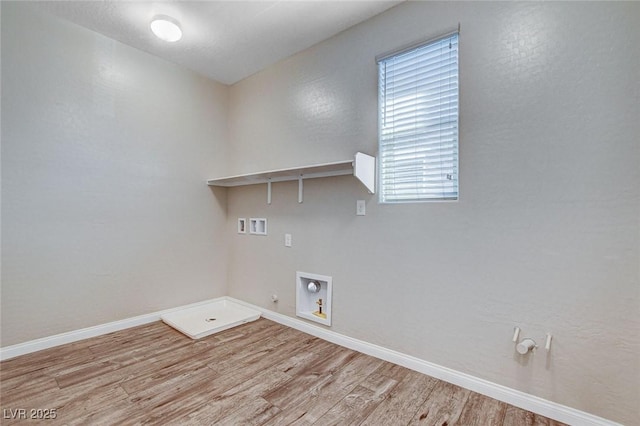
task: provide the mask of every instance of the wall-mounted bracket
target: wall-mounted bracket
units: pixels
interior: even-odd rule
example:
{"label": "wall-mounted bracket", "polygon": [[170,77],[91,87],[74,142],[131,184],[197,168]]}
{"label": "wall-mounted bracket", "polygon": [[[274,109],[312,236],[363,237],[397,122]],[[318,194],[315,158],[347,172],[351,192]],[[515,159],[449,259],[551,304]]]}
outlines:
{"label": "wall-mounted bracket", "polygon": [[301,174],[298,178],[298,203],[302,203],[303,201],[303,177]]}
{"label": "wall-mounted bracket", "polygon": [[354,166],[353,174],[367,189],[370,194],[375,194],[375,157],[359,152],[355,154],[353,168]]}
{"label": "wall-mounted bracket", "polygon": [[551,347],[552,337],[553,336],[549,333],[546,334],[545,344],[545,348],[547,352],[549,352]]}
{"label": "wall-mounted bracket", "polygon": [[519,336],[521,331],[519,327],[514,327],[514,333],[512,339],[512,340],[514,343],[518,342]]}

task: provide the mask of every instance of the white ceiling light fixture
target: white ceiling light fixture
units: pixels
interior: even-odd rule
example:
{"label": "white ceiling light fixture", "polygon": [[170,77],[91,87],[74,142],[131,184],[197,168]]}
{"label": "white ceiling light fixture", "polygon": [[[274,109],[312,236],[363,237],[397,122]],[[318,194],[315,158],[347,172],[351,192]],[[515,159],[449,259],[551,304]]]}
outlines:
{"label": "white ceiling light fixture", "polygon": [[153,33],[159,38],[168,42],[176,42],[182,38],[182,31],[178,21],[170,16],[162,15],[155,15],[151,21],[150,26]]}

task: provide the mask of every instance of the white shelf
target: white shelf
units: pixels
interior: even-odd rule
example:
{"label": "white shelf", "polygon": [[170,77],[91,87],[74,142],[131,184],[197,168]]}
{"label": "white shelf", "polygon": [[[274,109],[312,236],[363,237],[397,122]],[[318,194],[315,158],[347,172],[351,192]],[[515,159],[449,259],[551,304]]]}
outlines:
{"label": "white shelf", "polygon": [[206,182],[211,186],[231,187],[267,183],[268,185],[268,201],[270,204],[270,184],[275,182],[292,181],[299,180],[299,202],[302,202],[302,180],[307,179],[346,175],[353,175],[360,180],[370,193],[375,193],[375,157],[359,152],[355,154],[354,159],[330,163],[319,164],[299,167],[268,171],[211,179]]}

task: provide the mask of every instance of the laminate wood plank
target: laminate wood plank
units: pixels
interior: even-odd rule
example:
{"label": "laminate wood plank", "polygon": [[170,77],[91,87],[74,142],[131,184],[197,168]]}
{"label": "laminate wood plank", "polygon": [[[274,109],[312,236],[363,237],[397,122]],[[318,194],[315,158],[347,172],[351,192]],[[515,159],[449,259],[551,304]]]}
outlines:
{"label": "laminate wood plank", "polygon": [[[115,353],[106,352],[92,363],[76,365],[55,375],[60,387],[65,387],[108,374],[146,359],[150,359],[157,363],[162,356],[166,354],[169,359],[173,358],[175,364],[184,359],[185,351],[192,355],[203,355],[203,352],[220,350],[230,351],[242,344],[237,342],[232,344],[228,343],[224,345],[215,339],[210,339],[206,342],[195,342],[182,334],[170,333],[171,338],[158,340],[157,336],[162,336],[154,331],[149,335],[147,327],[144,331],[146,337],[152,335],[151,339],[142,339],[146,345],[142,346],[138,343],[134,345],[130,353],[123,353],[118,345]],[[263,333],[258,333],[249,340],[267,338],[274,330],[269,326],[258,329]],[[166,332],[167,326],[162,325]],[[165,365],[158,365],[159,369]],[[224,352],[223,356],[229,352]]]}
{"label": "laminate wood plank", "polygon": [[138,413],[141,409],[126,399],[122,400],[111,401],[108,405],[96,408],[93,412],[89,412],[74,419],[67,421],[65,425],[74,426],[84,426],[88,425],[95,426],[131,425],[134,424],[131,420],[134,413]]}
{"label": "laminate wood plank", "polygon": [[399,365],[388,362],[385,361],[376,371],[376,373],[390,377],[400,382],[410,373],[413,371],[409,369]]}
{"label": "laminate wood plank", "polygon": [[129,401],[138,406],[139,410],[131,415],[129,421],[136,424],[164,424],[174,421],[186,419],[188,414],[204,407],[221,392],[221,386],[217,380],[213,380],[205,375],[190,376],[174,382],[172,387],[162,386],[162,392],[145,393],[130,397]]}
{"label": "laminate wood plank", "polygon": [[422,407],[416,413],[409,423],[411,425],[421,424],[422,425],[440,425],[438,426],[452,425],[457,423],[469,396],[470,391],[454,385],[440,381],[434,388]]}
{"label": "laminate wood plank", "polygon": [[[335,371],[332,371],[328,379],[310,390],[310,395],[305,402],[312,402],[312,406],[305,405],[306,413],[305,417],[309,423],[313,423],[338,402],[345,397],[358,385],[366,381],[369,376],[378,368],[382,361],[357,352],[356,356],[351,359],[347,364]],[[290,403],[289,406],[295,405]]]}
{"label": "laminate wood plank", "polygon": [[[271,339],[271,335],[278,329],[272,327],[255,328],[256,332],[242,341],[233,339],[229,340],[223,338],[223,341],[215,340],[210,340],[210,346],[206,347],[202,346],[200,351],[187,353],[167,354],[167,362],[160,365],[157,360],[155,365],[147,371],[142,371],[134,378],[123,383],[123,387],[130,393],[134,393],[140,390],[151,388],[156,384],[161,383],[184,372],[188,372],[196,368],[200,368],[213,362],[214,364],[220,362],[215,360],[224,360],[235,359],[235,355],[244,349],[249,353],[255,353],[256,349],[255,343],[259,344],[261,348],[265,347],[263,340]],[[243,362],[236,362],[232,367],[239,368],[247,367]],[[193,346],[203,344],[199,340]],[[213,376],[222,375],[217,372]]]}
{"label": "laminate wood plank", "polygon": [[229,343],[234,340],[239,340],[241,343],[256,342],[266,337],[272,338],[282,331],[283,331],[282,326],[266,319],[258,319],[258,320],[244,324],[244,325],[226,330],[198,340],[199,341],[208,339],[212,339],[217,343]]}
{"label": "laminate wood plank", "polygon": [[[189,339],[160,322],[150,324],[136,327],[125,330],[91,338],[82,341],[71,343],[6,360],[0,363],[0,370],[1,378],[4,379],[21,373],[9,374],[24,366],[31,372],[40,369],[58,365],[68,360],[72,362],[76,359],[81,358],[86,359],[91,350],[90,347],[95,349],[98,342],[103,342],[107,339],[121,341],[139,341],[152,330],[156,334],[164,334],[165,339],[169,335],[177,336],[184,339]],[[274,324],[268,321],[264,324],[271,326]],[[109,353],[113,357],[113,351]],[[135,337],[131,337],[132,333]]]}
{"label": "laminate wood plank", "polygon": [[[324,424],[431,424],[498,424],[501,411],[504,425],[559,425],[559,423],[436,380],[399,366],[358,353],[264,319],[259,320],[197,340],[192,340],[160,322],[145,325],[0,362],[0,396],[2,409],[57,409],[58,418],[46,424],[90,425],[167,424],[260,424],[266,426]],[[4,419],[3,424],[13,424],[16,420]],[[434,386],[428,394],[429,384]]]}
{"label": "laminate wood plank", "polygon": [[562,423],[516,407],[515,406],[507,405],[503,421],[503,426],[567,426]]}
{"label": "laminate wood plank", "polygon": [[212,375],[203,359],[192,358],[176,361],[161,367],[151,372],[144,374],[140,374],[124,381],[120,384],[129,395],[135,395],[145,390],[153,389],[158,386],[170,380],[175,380],[183,377],[201,372],[214,379],[217,375]]}
{"label": "laminate wood plank", "polygon": [[88,347],[95,354],[99,355],[108,353],[112,357],[124,352],[129,352],[137,348],[145,346],[152,343],[157,340],[167,340],[181,338],[177,333],[169,333],[166,328],[157,323],[151,323],[153,324],[140,326],[130,335],[121,335],[116,332],[110,334],[96,342],[92,342]]}
{"label": "laminate wood plank", "polygon": [[282,386],[263,396],[265,399],[281,409],[286,409],[300,394],[316,387],[324,381],[329,379],[333,373],[337,371],[356,357],[356,353],[347,349],[338,347],[331,351],[331,356],[322,357],[316,362],[309,365],[299,372],[295,378]]}
{"label": "laminate wood plank", "polygon": [[98,347],[94,345],[89,346],[90,350],[95,354],[96,359],[110,361],[117,363],[122,360],[133,361],[141,360],[147,357],[151,354],[155,355],[184,346],[192,346],[193,342],[185,336],[178,333],[172,330],[168,330],[164,335],[161,331],[155,332],[151,335],[147,334],[139,338],[135,337],[127,341],[119,342],[116,344],[103,344]]}
{"label": "laminate wood plank", "polygon": [[[152,324],[140,326],[129,330],[134,336],[125,333],[117,332],[83,341],[83,351],[89,351],[92,355],[68,360],[45,368],[44,372],[56,377],[62,387],[69,386],[87,379],[91,379],[98,375],[99,377],[111,370],[122,368],[135,363],[146,357],[152,356],[156,357],[164,350],[171,350],[180,344],[175,338],[180,335],[170,330],[160,322]],[[186,343],[182,339],[182,344]]]}
{"label": "laminate wood plank", "polygon": [[[323,355],[329,355],[321,350],[335,350],[335,345],[329,343],[303,333],[297,332],[294,337],[305,339],[303,342],[297,341],[289,342],[290,348],[283,347],[279,356],[276,352],[272,352],[268,355],[271,359],[270,363],[274,362],[276,357],[287,356],[288,358],[274,363],[270,369],[284,373],[292,372],[297,373],[302,368],[308,368],[309,363],[303,361],[309,361],[313,359],[318,359]],[[261,415],[266,422],[267,417],[272,416],[280,412],[280,409],[269,402],[270,409]],[[227,416],[227,420],[222,419],[218,422],[229,422],[234,425],[232,418],[237,417],[245,418],[244,412],[237,412]],[[197,415],[192,413],[192,417],[202,420],[204,414]],[[239,421],[234,424],[244,424],[244,421]],[[321,349],[319,353],[309,351]],[[237,376],[231,372],[232,375],[237,379]],[[309,349],[308,345],[314,346]],[[246,420],[251,424],[253,421]],[[208,421],[213,421],[209,417]]]}
{"label": "laminate wood plank", "polygon": [[[285,327],[273,337],[280,340],[290,340],[290,338],[295,339],[305,339],[309,338],[321,340],[309,334],[293,328]],[[288,335],[285,335],[284,332],[288,332]]]}
{"label": "laminate wood plank", "polygon": [[237,362],[229,363],[225,361],[219,364],[207,364],[210,368],[222,376],[227,377],[232,377],[234,380],[268,368],[273,368],[284,373],[295,368],[297,362],[296,355],[315,343],[317,339],[307,336],[304,341],[290,341],[263,343],[263,350],[253,349],[250,356],[243,354],[240,358],[232,357]]}
{"label": "laminate wood plank", "polygon": [[65,392],[65,390],[61,390],[65,402],[56,404],[57,408],[57,420],[63,423],[68,423],[78,418],[87,416],[89,414],[104,407],[112,404],[119,400],[125,400],[129,395],[119,386],[116,384],[98,388],[87,387],[86,391],[81,393],[75,392]]}
{"label": "laminate wood plank", "polygon": [[280,403],[282,410],[264,425],[293,425],[312,424],[320,418],[351,391],[369,375],[378,368],[382,361],[370,357],[363,354],[359,354],[342,368],[331,374],[325,379],[321,380],[310,388],[306,389],[300,389],[297,394],[290,395]]}
{"label": "laminate wood plank", "polygon": [[282,371],[293,376],[297,376],[312,365],[315,365],[331,355],[335,350],[336,346],[329,342],[316,338],[311,339],[308,346],[301,347],[295,354],[284,362],[278,364]]}
{"label": "laminate wood plank", "polygon": [[329,343],[313,337],[307,336],[301,341],[294,341],[292,351],[284,358],[276,362],[273,367],[292,376],[297,376],[302,372],[322,363],[335,350],[335,346]]}
{"label": "laminate wood plank", "polygon": [[260,320],[241,326],[242,332],[229,333],[232,329],[221,332],[219,336],[216,334],[197,340],[192,340],[186,336],[180,335],[187,341],[186,345],[175,350],[172,354],[175,360],[179,360],[188,357],[196,356],[202,358],[221,359],[246,347],[261,344],[260,342],[266,339],[272,339],[274,335],[281,331],[274,322]]}
{"label": "laminate wood plank", "polygon": [[151,424],[162,422],[179,421],[180,424],[214,424],[217,419],[222,418],[234,411],[242,408],[244,404],[253,399],[263,390],[275,386],[284,381],[290,380],[290,376],[273,369],[258,374],[254,373],[240,381],[234,381],[228,376],[225,384],[220,380],[209,381],[206,380],[182,391],[178,398],[167,398],[143,411],[144,415],[134,418],[136,422]]}
{"label": "laminate wood plank", "polygon": [[160,337],[173,341],[179,341],[190,347],[196,348],[205,345],[216,344],[224,340],[231,340],[249,335],[265,328],[274,328],[274,324],[271,321],[258,321],[248,323],[243,326],[241,332],[237,328],[228,330],[197,340],[193,340],[181,333],[160,321],[153,323],[136,327],[129,329],[132,334],[123,334],[120,332],[116,332],[90,339],[91,343],[88,347],[95,353],[99,355],[106,353],[113,357],[117,354],[120,347],[124,352],[128,352],[135,347],[146,346],[148,342]]}
{"label": "laminate wood plank", "polygon": [[45,390],[50,388],[57,387],[57,382],[48,375],[39,370],[8,378],[0,381],[0,394],[4,394],[10,391],[18,392],[22,389],[28,389],[36,386]]}
{"label": "laminate wood plank", "polygon": [[[280,359],[274,356],[274,352],[268,350],[266,355],[260,349],[266,346],[282,347],[278,354],[283,357],[293,352],[296,342],[280,342],[276,340],[262,342],[262,346],[253,349],[253,353],[260,353],[264,355],[258,359],[244,355],[235,365],[226,367],[223,375],[207,367],[195,374],[188,372],[176,378],[163,381],[160,385],[137,392],[131,400],[143,405],[150,415],[137,420],[146,421],[150,419],[161,419],[165,421],[182,416],[194,411],[198,405],[206,405],[217,397],[241,384],[252,383],[251,379]],[[279,371],[275,371],[282,377],[286,376],[288,381],[291,377]],[[203,409],[211,417],[211,412],[204,408]],[[219,410],[218,405],[214,405],[214,410]],[[179,398],[174,394],[179,391]],[[210,379],[217,374],[215,380]],[[183,403],[188,399],[188,404]]]}
{"label": "laminate wood plank", "polygon": [[58,388],[50,389],[45,392],[39,392],[35,386],[31,392],[18,392],[16,393],[12,390],[5,392],[3,392],[1,401],[3,409],[8,409],[21,408],[29,410],[32,409],[56,409],[67,402],[71,397]]}
{"label": "laminate wood plank", "polygon": [[268,342],[264,342],[258,347],[251,348],[247,351],[243,351],[237,358],[235,353],[233,358],[237,361],[231,363],[229,358],[220,359],[219,361],[214,360],[210,360],[207,365],[211,370],[220,375],[230,375],[236,371],[255,371],[259,369],[266,369],[286,355],[288,351],[292,350],[291,345],[273,340]]}
{"label": "laminate wood plank", "polygon": [[[213,398],[207,406],[200,410],[190,413],[186,424],[199,425],[210,425],[217,424],[223,419],[232,415],[238,411],[244,411],[244,407],[257,397],[286,382],[291,380],[290,376],[275,369],[269,369],[236,386]],[[239,418],[243,413],[238,413]]]}
{"label": "laminate wood plank", "polygon": [[427,399],[438,382],[438,380],[405,368],[404,371],[397,369],[390,370],[385,368],[384,372],[391,373],[402,379],[398,384],[389,394],[364,421],[362,425],[408,424],[414,415]]}
{"label": "laminate wood plank", "polygon": [[0,362],[0,381],[4,381],[19,376],[39,371],[45,373],[63,368],[67,366],[80,363],[89,359],[93,359],[93,355],[89,348],[83,345],[76,343],[71,343],[68,348],[64,345],[58,348],[52,348],[30,354],[28,354]]}
{"label": "laminate wood plank", "polygon": [[499,426],[503,425],[507,404],[480,394],[472,392],[469,396],[460,417],[459,423],[463,425],[474,426]]}
{"label": "laminate wood plank", "polygon": [[126,333],[121,332],[125,330],[121,330],[93,337],[89,339],[78,342],[88,346],[86,347],[97,346],[109,342],[129,341],[136,338],[159,333],[166,335],[170,332],[165,328],[165,324],[160,321],[155,321],[150,323],[144,324],[126,329]]}
{"label": "laminate wood plank", "polygon": [[[168,378],[148,388],[142,389],[134,394],[130,395],[130,401],[149,409],[166,404],[174,400],[179,400],[181,395],[183,395],[194,387],[201,386],[205,386],[212,392],[220,391],[225,385],[225,380],[220,380],[207,366],[203,365],[193,369]],[[230,382],[227,386],[231,386]]]}
{"label": "laminate wood plank", "polygon": [[92,379],[106,374],[122,368],[118,365],[107,361],[93,361],[83,365],[78,365],[70,372],[64,372],[59,375],[54,375],[55,378],[60,388],[63,388],[91,380]]}
{"label": "laminate wood plank", "polygon": [[183,350],[184,355],[177,359],[175,358],[176,352],[172,353],[166,352],[157,356],[150,357],[143,360],[124,367],[108,371],[100,375],[65,387],[70,392],[83,392],[86,387],[100,387],[107,386],[118,383],[126,383],[127,381],[135,379],[141,376],[145,377],[151,374],[161,374],[163,368],[168,365],[187,363],[192,352],[183,348],[176,351]]}
{"label": "laminate wood plank", "polygon": [[204,367],[213,360],[227,358],[244,346],[251,345],[269,337],[277,328],[263,326],[256,328],[252,328],[256,333],[247,335],[244,341],[239,340],[238,333],[228,334],[233,339],[222,339],[206,338],[206,340],[193,341],[185,336],[192,343],[188,346],[181,347],[173,351],[165,353],[153,359],[154,369],[146,369],[135,375],[125,380],[122,386],[128,393],[133,394],[143,389],[149,389],[163,382],[198,368]]}
{"label": "laminate wood plank", "polygon": [[323,347],[319,344],[321,343],[313,341],[313,348],[304,349],[294,354],[284,362],[277,364],[281,371],[294,376],[308,365],[317,361],[320,356],[317,351],[322,351]]}
{"label": "laminate wood plank", "polygon": [[[283,331],[277,324],[264,320],[259,320],[242,326],[242,333],[226,334],[231,331],[230,329],[219,334],[222,336],[212,335],[196,341],[192,345],[206,344],[209,346],[201,349],[205,351],[209,351],[209,355],[215,360],[224,359],[226,353],[240,354],[243,351],[250,352],[251,348],[261,346],[263,342],[268,342],[273,340],[275,335]],[[247,330],[244,329],[245,326],[252,327]],[[205,353],[198,355],[207,356]],[[218,356],[217,359],[212,357]]]}
{"label": "laminate wood plank", "polygon": [[363,418],[367,418],[386,397],[397,384],[398,382],[388,376],[372,373],[359,385],[333,407],[324,415],[313,424],[319,425],[344,425],[359,424]]}
{"label": "laminate wood plank", "polygon": [[16,404],[21,401],[27,401],[48,393],[59,390],[57,383],[54,378],[44,375],[39,371],[36,372],[14,377],[5,381],[0,382],[0,391],[2,406],[17,406]]}
{"label": "laminate wood plank", "polygon": [[258,397],[259,398],[253,398],[247,402],[238,410],[219,420],[216,424],[219,426],[234,426],[238,425],[249,426],[255,426],[262,425],[271,418],[279,413],[280,409],[274,406],[262,398]]}
{"label": "laminate wood plank", "polygon": [[219,359],[213,359],[207,364],[212,370],[221,375],[258,363],[263,363],[267,359],[281,355],[285,352],[293,350],[292,345],[277,339],[267,339],[259,345],[248,345],[234,353],[234,357],[223,357]]}
{"label": "laminate wood plank", "polygon": [[183,343],[163,339],[156,340],[144,347],[137,347],[132,350],[130,354],[123,353],[119,351],[113,356],[100,356],[96,358],[92,362],[81,364],[76,364],[53,375],[61,388],[66,387],[86,381],[102,375],[140,362],[145,358],[152,358],[160,354],[171,351],[175,345],[180,345]]}
{"label": "laminate wood plank", "polygon": [[[128,397],[125,391],[116,384],[115,385],[96,387],[86,383],[82,388],[68,389],[58,389],[41,392],[30,397],[9,404],[11,408],[24,408],[28,412],[32,409],[36,410],[41,409],[55,409],[57,413],[56,419],[51,420],[47,420],[47,424],[65,424],[78,417],[83,416],[87,413],[99,410],[103,407],[107,406],[116,401],[123,400]],[[2,403],[4,408],[7,401],[3,399]]]}
{"label": "laminate wood plank", "polygon": [[113,351],[100,352],[95,355],[95,360],[106,361],[120,365],[126,365],[143,360],[148,357],[157,356],[163,353],[176,350],[183,347],[190,348],[194,347],[192,342],[183,338],[186,336],[170,337],[165,337],[159,336],[153,339],[138,342],[126,350],[126,347],[119,347]]}
{"label": "laminate wood plank", "polygon": [[546,423],[540,423],[539,419],[536,419],[536,415],[534,413],[523,410],[513,406],[509,406],[506,411],[503,421],[503,426],[542,426],[543,424],[546,426]]}
{"label": "laminate wood plank", "polygon": [[[165,377],[164,371],[169,366],[177,364],[188,364],[189,358],[207,351],[212,350],[211,344],[214,340],[195,342],[181,334],[176,334],[164,324],[158,323],[159,327],[178,339],[172,339],[159,343],[165,346],[160,349],[154,344],[148,346],[143,353],[139,347],[128,357],[121,353],[113,357],[107,351],[101,356],[97,356],[96,361],[88,360],[78,366],[75,371],[63,371],[54,375],[60,383],[61,387],[70,387],[75,389],[85,381],[89,380],[96,386],[104,386],[109,384],[126,382],[147,374]],[[107,363],[103,368],[99,368],[99,363]],[[145,326],[144,331],[149,328]]]}
{"label": "laminate wood plank", "polygon": [[361,386],[373,391],[381,395],[387,395],[391,389],[397,385],[398,381],[387,376],[379,374],[375,372],[366,377],[366,378],[362,383],[361,381]]}

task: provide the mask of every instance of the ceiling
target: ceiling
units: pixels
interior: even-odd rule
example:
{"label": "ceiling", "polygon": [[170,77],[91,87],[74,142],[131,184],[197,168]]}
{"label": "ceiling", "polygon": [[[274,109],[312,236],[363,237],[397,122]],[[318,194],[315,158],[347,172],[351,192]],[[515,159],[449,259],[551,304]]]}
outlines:
{"label": "ceiling", "polygon": [[[273,64],[374,16],[401,2],[397,1],[344,1],[181,1],[153,2],[127,1],[52,1],[36,2],[37,6],[62,18],[144,51],[184,66],[225,84],[233,84]],[[150,19],[157,14],[169,15],[180,22],[183,32],[183,39],[174,43],[163,42],[152,34],[149,27]]]}

